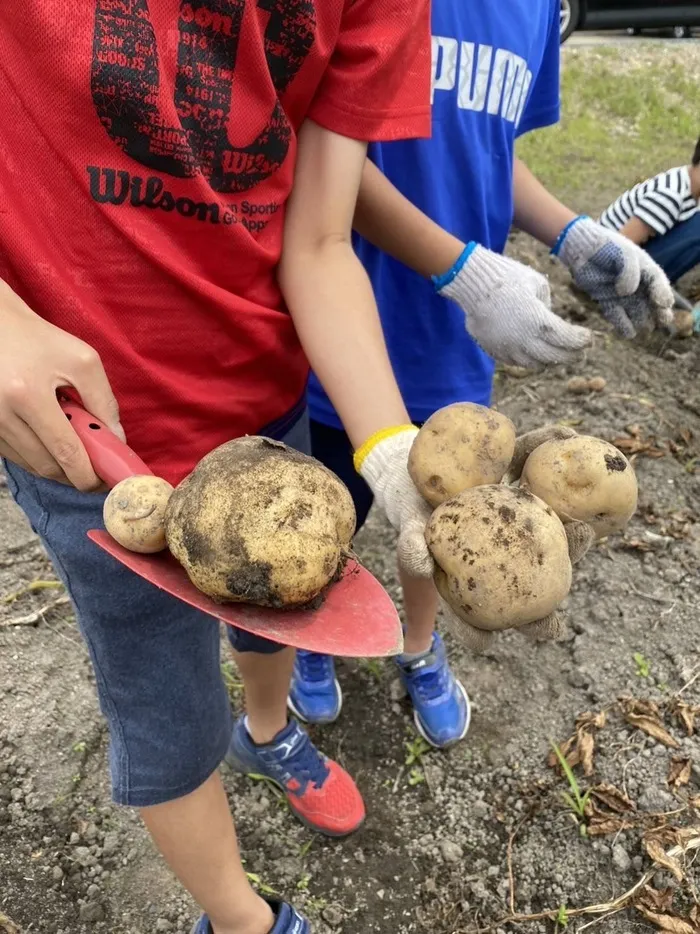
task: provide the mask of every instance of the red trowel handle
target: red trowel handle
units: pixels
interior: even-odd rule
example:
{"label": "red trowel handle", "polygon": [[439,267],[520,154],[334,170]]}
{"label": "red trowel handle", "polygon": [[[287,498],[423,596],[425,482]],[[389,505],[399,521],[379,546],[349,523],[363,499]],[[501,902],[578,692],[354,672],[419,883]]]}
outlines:
{"label": "red trowel handle", "polygon": [[86,450],[96,474],[111,488],[124,479],[138,475],[151,475],[152,471],[148,467],[130,448],[110,431],[107,427],[78,404],[64,399],[59,399],[60,405]]}

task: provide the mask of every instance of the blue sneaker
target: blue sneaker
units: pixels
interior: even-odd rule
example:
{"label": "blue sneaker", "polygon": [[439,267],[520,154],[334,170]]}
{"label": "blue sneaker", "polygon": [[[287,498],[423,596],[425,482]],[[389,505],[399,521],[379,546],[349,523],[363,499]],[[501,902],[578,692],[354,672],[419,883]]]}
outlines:
{"label": "blue sneaker", "polygon": [[245,774],[254,773],[261,774],[272,780],[284,791],[291,810],[307,827],[331,837],[346,836],[359,828],[365,819],[365,807],[360,793],[351,776],[337,763],[323,756],[315,747],[306,733],[294,719],[270,743],[257,746],[251,738],[245,724],[245,718],[236,721],[226,760],[230,767]]}
{"label": "blue sneaker", "polygon": [[[275,923],[269,934],[310,934],[311,930],[308,920],[294,909],[289,903],[265,899],[272,909],[276,919]],[[202,915],[192,929],[190,934],[214,934],[208,916]]]}
{"label": "blue sneaker", "polygon": [[326,724],[335,721],[341,712],[342,704],[342,693],[340,685],[336,677],[333,657],[302,650],[297,650],[296,657],[288,702],[288,706],[292,713],[304,722],[316,724]]}
{"label": "blue sneaker", "polygon": [[402,663],[400,655],[396,660],[402,680],[414,707],[414,719],[418,732],[431,745],[438,748],[445,748],[463,739],[467,734],[470,723],[470,702],[464,687],[451,671],[442,638],[435,632],[430,652],[414,661]]}

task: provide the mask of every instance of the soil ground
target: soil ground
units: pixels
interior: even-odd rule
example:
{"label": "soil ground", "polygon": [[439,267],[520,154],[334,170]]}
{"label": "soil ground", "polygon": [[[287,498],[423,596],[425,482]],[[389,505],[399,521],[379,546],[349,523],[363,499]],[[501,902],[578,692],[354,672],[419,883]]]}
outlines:
{"label": "soil ground", "polygon": [[[346,703],[337,725],[312,731],[315,740],[354,774],[368,803],[366,827],[347,841],[329,842],[300,827],[267,785],[224,774],[251,877],[264,889],[282,893],[308,912],[318,933],[457,934],[524,932],[595,929],[615,934],[658,930],[648,912],[612,904],[650,872],[649,885],[665,895],[654,912],[690,918],[700,881],[690,853],[676,874],[653,863],[647,851],[655,836],[665,850],[685,836],[677,830],[700,825],[700,742],[674,713],[700,705],[697,572],[700,555],[700,400],[697,389],[700,361],[695,340],[622,343],[611,336],[593,308],[570,290],[567,277],[529,239],[516,235],[510,251],[550,274],[558,311],[597,330],[596,344],[574,374],[606,377],[604,392],[580,396],[566,391],[573,369],[531,374],[499,370],[495,404],[524,431],[547,422],[563,422],[635,450],[641,505],[625,536],[597,545],[578,568],[568,605],[569,633],[559,642],[536,647],[514,634],[501,637],[493,651],[479,659],[454,647],[452,659],[473,700],[473,722],[467,741],[448,753],[427,752],[418,741],[391,662],[342,662],[338,666]],[[5,489],[0,489],[0,932],[14,934],[11,918],[23,934],[144,934],[187,931],[197,912],[158,858],[134,814],[109,804],[105,730],[97,708],[91,671],[70,610],[54,587],[24,592],[11,602],[5,599],[34,581],[53,579],[51,567]],[[570,789],[564,776],[547,765],[550,738],[562,742],[573,734],[578,717],[581,748],[591,735],[595,745],[592,775],[575,768],[582,789],[597,788],[585,837],[561,793]],[[397,597],[392,534],[375,515],[357,543],[362,558]],[[227,672],[233,704],[240,705],[240,686],[230,665]],[[633,711],[618,702],[623,696],[658,705]],[[597,210],[614,194],[602,184],[592,195]],[[609,910],[578,916],[575,909],[611,902]],[[597,727],[581,715],[605,713]],[[551,918],[521,919],[551,911]]]}

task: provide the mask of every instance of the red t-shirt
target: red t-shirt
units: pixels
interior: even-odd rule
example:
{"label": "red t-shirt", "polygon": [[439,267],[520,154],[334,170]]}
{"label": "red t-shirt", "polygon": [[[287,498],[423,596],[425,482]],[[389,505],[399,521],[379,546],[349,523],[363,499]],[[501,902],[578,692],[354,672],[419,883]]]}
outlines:
{"label": "red t-shirt", "polygon": [[429,135],[429,0],[154,0],[23,0],[1,5],[0,30],[0,276],[41,316],[92,345],[99,352],[119,404],[129,444],[160,474],[176,483],[207,451],[233,437],[256,432],[291,413],[303,398],[308,367],[274,277],[281,250],[284,205],[292,185],[297,131],[306,116],[342,135],[369,141]]}

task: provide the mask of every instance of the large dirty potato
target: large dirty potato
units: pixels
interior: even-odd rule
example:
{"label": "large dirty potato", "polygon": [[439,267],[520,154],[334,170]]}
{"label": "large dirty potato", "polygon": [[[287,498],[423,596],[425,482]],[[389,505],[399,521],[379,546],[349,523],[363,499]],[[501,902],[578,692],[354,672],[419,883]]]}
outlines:
{"label": "large dirty potato", "polygon": [[598,438],[577,435],[569,439],[548,441],[536,448],[526,460],[521,477],[521,485],[546,502],[563,521],[580,520],[590,525],[598,539],[623,530],[636,509],[638,493],[637,481],[632,467],[624,455],[612,445]]}
{"label": "large dirty potato", "polygon": [[154,553],[164,550],[167,546],[164,527],[164,516],[173,488],[166,480],[155,476],[140,475],[124,479],[111,490],[106,499],[103,508],[103,517],[106,529],[112,537],[126,549],[139,553]]}
{"label": "large dirty potato", "polygon": [[437,506],[466,489],[481,485],[498,483],[506,473],[514,453],[516,433],[514,425],[507,417],[489,408],[471,403],[457,403],[441,409],[428,419],[418,433],[410,451],[408,466],[413,483],[426,501],[432,506]]}
{"label": "large dirty potato", "polygon": [[166,536],[171,552],[184,567],[196,587],[217,601],[244,602],[280,608],[310,606],[343,568],[357,522],[350,493],[340,480],[320,463],[277,442],[259,437],[246,437],[224,444],[202,459],[192,473],[174,490],[166,514]]}
{"label": "large dirty potato", "polygon": [[572,570],[564,527],[551,508],[527,491],[500,485],[489,485],[467,490],[438,507],[433,514],[426,529],[426,540],[436,564],[435,581],[439,593],[460,619],[476,628],[493,631],[523,626],[549,616],[567,595],[571,586]]}

